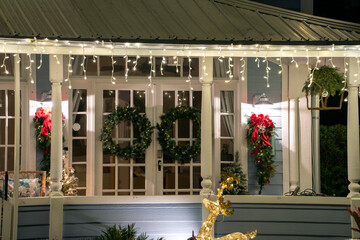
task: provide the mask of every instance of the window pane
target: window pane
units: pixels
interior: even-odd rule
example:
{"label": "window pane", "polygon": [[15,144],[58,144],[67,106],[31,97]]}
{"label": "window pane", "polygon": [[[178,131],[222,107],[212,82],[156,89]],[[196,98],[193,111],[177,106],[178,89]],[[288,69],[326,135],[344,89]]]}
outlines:
{"label": "window pane", "polygon": [[103,167],[103,189],[115,189],[115,167]]}
{"label": "window pane", "polygon": [[5,144],[5,134],[6,136],[5,131],[5,119],[0,119],[0,144]]}
{"label": "window pane", "polygon": [[8,116],[14,116],[15,112],[15,101],[14,90],[8,90]]}
{"label": "window pane", "polygon": [[193,188],[196,189],[200,189],[201,187],[201,180],[202,182],[201,173],[201,168],[199,167],[193,167]]}
{"label": "window pane", "polygon": [[197,136],[199,133],[198,132],[200,128],[200,124],[193,124],[193,138],[197,138]]}
{"label": "window pane", "polygon": [[7,170],[9,171],[13,171],[14,169],[14,147],[8,147],[7,150]]}
{"label": "window pane", "polygon": [[221,137],[233,137],[234,127],[234,117],[230,115],[222,115],[221,118]]}
{"label": "window pane", "polygon": [[224,113],[233,113],[234,111],[234,92],[232,91],[222,91],[220,92],[221,104],[221,112]]}
{"label": "window pane", "polygon": [[118,195],[130,195],[130,192],[118,192]]}
{"label": "window pane", "polygon": [[[100,75],[103,76],[111,76],[112,74],[112,60],[110,56],[101,56],[100,59]],[[125,61],[123,57],[114,57],[113,60],[115,61],[114,66],[114,76],[118,77],[119,76],[124,76],[125,70]]]}
{"label": "window pane", "polygon": [[72,128],[73,130],[72,132],[74,137],[86,137],[87,131],[87,127],[86,129],[87,124],[86,119],[87,121],[87,115],[85,114],[73,114],[73,124]]}
{"label": "window pane", "polygon": [[178,98],[178,105],[181,106],[189,106],[189,91],[179,91],[177,96]]}
{"label": "window pane", "polygon": [[118,170],[118,189],[130,189],[130,167],[119,167]]}
{"label": "window pane", "polygon": [[[8,73],[5,72],[5,68],[0,68],[0,75],[3,76],[14,76],[13,70],[13,66],[12,61],[13,63],[13,56],[11,54],[7,54],[6,56],[5,63],[6,69]],[[5,54],[0,54],[0,58],[1,64],[3,63],[5,56]]]}
{"label": "window pane", "polygon": [[115,91],[113,90],[104,90],[103,93],[103,112],[105,113],[112,112],[115,108]]}
{"label": "window pane", "polygon": [[110,154],[110,153],[105,152],[107,151],[103,151],[103,161],[104,165],[106,163],[115,163],[115,156]]}
{"label": "window pane", "polygon": [[133,178],[133,188],[136,189],[145,189],[145,167],[134,167]]}
{"label": "window pane", "polygon": [[233,140],[231,139],[221,139],[221,161],[233,161],[234,151]]}
{"label": "window pane", "polygon": [[141,157],[137,157],[133,159],[134,163],[145,163],[145,155],[144,153]]}
{"label": "window pane", "polygon": [[178,167],[178,185],[179,189],[186,189],[190,188],[190,167],[188,166],[182,166]]}
{"label": "window pane", "polygon": [[119,90],[118,93],[118,106],[123,107],[130,106],[130,91],[124,90],[126,91],[122,90]]}
{"label": "window pane", "polygon": [[72,101],[73,107],[73,112],[86,112],[87,108],[87,90],[83,89],[77,89],[73,91],[73,97]]}
{"label": "window pane", "polygon": [[5,149],[4,147],[0,147],[0,171],[5,171]]}
{"label": "window pane", "polygon": [[0,116],[5,116],[5,106],[6,108],[5,101],[5,90],[0,90]]}
{"label": "window pane", "polygon": [[178,119],[178,137],[181,138],[189,138],[190,136],[190,120],[188,119]]}
{"label": "window pane", "polygon": [[[190,145],[190,141],[178,141],[178,146],[183,146]],[[192,160],[190,159],[186,159],[185,158],[184,163],[188,163]]]}
{"label": "window pane", "polygon": [[86,196],[86,189],[77,189],[77,196]]}
{"label": "window pane", "polygon": [[89,76],[96,76],[97,74],[97,63],[94,63],[93,58],[93,56],[85,56],[85,60],[83,55],[75,55],[71,57],[75,58],[72,60],[72,71],[73,69],[72,75],[75,76],[83,76],[84,74],[83,64],[85,67],[86,75]]}
{"label": "window pane", "polygon": [[15,134],[15,119],[8,119],[8,144],[14,144]]}
{"label": "window pane", "polygon": [[201,110],[202,93],[201,91],[193,91],[193,107],[198,109]]}
{"label": "window pane", "polygon": [[[178,64],[179,66],[178,68],[179,70],[177,73],[176,68],[176,57],[175,59],[172,57],[165,57],[165,65],[164,62],[162,66],[163,68],[163,72],[162,70],[163,75],[161,75],[161,71],[160,66],[161,68],[161,63],[163,60],[162,56],[161,58],[157,57],[159,58],[156,58],[156,76],[159,77],[176,77],[180,76],[180,62],[180,60]],[[179,60],[181,59],[179,58],[178,58]]]}
{"label": "window pane", "polygon": [[[194,78],[195,77],[199,76],[199,59],[197,58],[191,58],[191,74]],[[188,58],[184,58],[183,65],[183,76],[188,76],[189,72],[189,62]]]}
{"label": "window pane", "polygon": [[133,192],[133,195],[145,195],[145,192]]}
{"label": "window pane", "polygon": [[118,127],[118,137],[121,138],[130,138],[131,130],[131,122],[126,120],[127,121],[122,121],[119,123],[117,127]]}
{"label": "window pane", "polygon": [[72,162],[86,162],[86,149],[87,141],[86,139],[83,139],[79,140],[73,140],[72,143],[72,152],[73,150]]}
{"label": "window pane", "polygon": [[136,57],[131,57],[130,60],[132,60],[131,65],[130,64],[128,75],[131,76],[149,76],[150,72],[150,70],[149,57],[141,57],[137,60],[136,69],[135,71],[134,68],[136,61]]}
{"label": "window pane", "polygon": [[174,189],[175,187],[175,167],[164,167],[164,173],[163,178],[164,176],[163,187],[165,189]]}
{"label": "window pane", "polygon": [[145,91],[134,91],[133,98],[134,107],[141,113],[145,113]]}
{"label": "window pane", "polygon": [[73,165],[74,170],[75,168],[75,175],[78,179],[79,180],[78,183],[78,187],[86,187],[86,166],[85,164],[81,164],[79,165],[75,164],[76,165]]}
{"label": "window pane", "polygon": [[103,192],[103,196],[114,196],[115,194],[115,192]]}
{"label": "window pane", "polygon": [[172,108],[175,108],[175,92],[173,91],[164,91],[163,94],[163,112],[165,113],[169,112]]}

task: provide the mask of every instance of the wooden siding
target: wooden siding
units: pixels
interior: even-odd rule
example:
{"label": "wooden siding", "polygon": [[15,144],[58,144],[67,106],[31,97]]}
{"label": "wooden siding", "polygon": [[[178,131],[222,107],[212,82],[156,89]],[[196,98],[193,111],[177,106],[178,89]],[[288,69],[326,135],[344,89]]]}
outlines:
{"label": "wooden siding", "polygon": [[[263,113],[268,114],[275,124],[275,149],[276,149],[274,158],[276,170],[275,176],[270,179],[271,184],[264,186],[262,193],[264,195],[283,195],[283,171],[282,164],[283,166],[282,155],[282,117],[281,110],[282,88],[282,76],[278,74],[280,67],[276,64],[269,61],[269,67],[271,68],[269,76],[270,87],[267,89],[265,75],[266,77],[266,64],[262,62],[263,58],[259,58],[260,62],[259,68],[258,68],[254,58],[248,58],[247,61],[247,86],[248,104],[253,104],[253,96],[265,93],[268,97],[272,105],[269,105]],[[249,154],[248,155],[248,182],[250,194],[258,194],[258,189],[256,173],[256,167],[254,163],[254,156]],[[250,116],[251,112],[246,113]]]}
{"label": "wooden siding", "polygon": [[327,205],[295,204],[260,204],[236,203],[231,206],[236,210],[231,217],[219,218],[215,225],[215,237],[223,236],[232,232],[240,231],[244,233],[251,230],[257,229],[258,233],[257,240],[268,240],[272,239],[287,240],[322,240],[320,239],[342,240],[351,237],[350,224],[350,218],[346,210],[349,205]]}

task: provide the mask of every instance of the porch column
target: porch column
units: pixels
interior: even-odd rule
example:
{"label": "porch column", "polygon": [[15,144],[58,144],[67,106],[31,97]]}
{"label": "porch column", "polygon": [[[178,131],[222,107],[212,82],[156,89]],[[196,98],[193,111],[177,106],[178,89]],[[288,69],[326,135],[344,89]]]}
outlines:
{"label": "porch column", "polygon": [[52,121],[51,130],[51,148],[50,171],[50,175],[52,183],[51,185],[50,204],[50,220],[49,239],[62,239],[63,219],[63,195],[61,191],[62,167],[62,154],[63,144],[62,140],[63,136],[62,131],[62,113],[61,104],[62,100],[61,91],[61,87],[63,79],[63,56],[50,55],[49,60],[49,75],[52,86],[52,110],[51,123]]}
{"label": "porch column", "polygon": [[212,139],[212,101],[211,88],[213,81],[213,57],[201,57],[199,63],[200,61],[200,81],[202,84],[202,98],[201,121],[201,175],[203,179],[201,183],[202,189],[200,194],[206,196],[213,194],[212,188],[212,163],[213,165],[212,156],[213,156],[212,147],[213,142]]}
{"label": "porch column", "polygon": [[289,125],[290,125],[289,130],[290,137],[289,138],[290,153],[289,160],[290,158],[289,165],[289,171],[290,175],[289,178],[290,182],[290,186],[289,191],[293,191],[298,187],[300,186],[299,163],[299,100],[297,97],[296,99],[292,99],[290,100],[290,104]]}
{"label": "porch column", "polygon": [[350,182],[348,187],[350,191],[347,197],[350,198],[358,194],[359,194],[360,188],[359,181],[360,183],[360,171],[359,148],[359,117],[358,104],[359,98],[358,94],[360,81],[358,75],[357,63],[355,58],[350,58],[349,65],[348,90],[348,111],[347,134],[347,143],[348,165],[348,178]]}

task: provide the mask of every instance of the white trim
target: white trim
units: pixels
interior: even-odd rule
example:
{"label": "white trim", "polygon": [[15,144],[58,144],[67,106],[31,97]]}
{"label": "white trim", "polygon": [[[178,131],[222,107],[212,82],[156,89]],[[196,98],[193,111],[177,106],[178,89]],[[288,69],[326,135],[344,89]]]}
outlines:
{"label": "white trim", "polygon": [[289,170],[290,151],[289,138],[290,137],[289,126],[290,122],[289,121],[289,114],[290,110],[289,101],[289,68],[288,64],[283,66],[282,79],[282,101],[281,105],[282,123],[282,151],[283,173],[283,193],[289,192],[290,181]]}

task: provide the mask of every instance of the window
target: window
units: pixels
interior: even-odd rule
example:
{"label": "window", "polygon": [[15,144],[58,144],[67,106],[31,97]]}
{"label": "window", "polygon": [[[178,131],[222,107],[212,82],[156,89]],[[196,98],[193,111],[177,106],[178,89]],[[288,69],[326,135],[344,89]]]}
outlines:
{"label": "window", "polygon": [[[15,94],[14,90],[6,89],[2,89],[4,90],[0,90],[0,148],[0,171],[10,171],[14,170],[14,160],[15,140],[14,135],[15,137]],[[20,133],[20,143],[21,141],[21,131]],[[22,147],[20,144],[20,149]]]}

